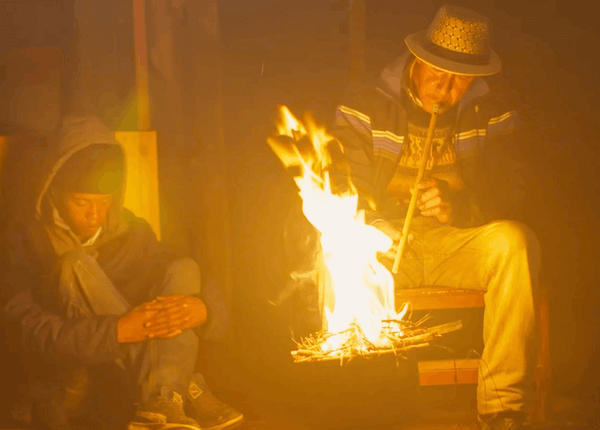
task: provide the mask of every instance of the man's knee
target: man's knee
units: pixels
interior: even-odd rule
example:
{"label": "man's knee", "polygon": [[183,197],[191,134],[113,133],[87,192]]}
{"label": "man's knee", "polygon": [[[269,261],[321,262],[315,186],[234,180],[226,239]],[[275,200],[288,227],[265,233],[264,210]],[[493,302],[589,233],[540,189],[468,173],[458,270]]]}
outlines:
{"label": "man's knee", "polygon": [[492,237],[489,243],[495,252],[503,254],[515,253],[525,250],[529,257],[530,265],[539,266],[540,256],[540,246],[536,236],[532,230],[524,224],[514,221],[498,221],[489,225]]}
{"label": "man's knee", "polygon": [[200,270],[198,265],[192,258],[182,258],[174,261],[168,268],[165,278],[163,295],[175,295],[179,294],[192,295],[200,294],[201,285]]}

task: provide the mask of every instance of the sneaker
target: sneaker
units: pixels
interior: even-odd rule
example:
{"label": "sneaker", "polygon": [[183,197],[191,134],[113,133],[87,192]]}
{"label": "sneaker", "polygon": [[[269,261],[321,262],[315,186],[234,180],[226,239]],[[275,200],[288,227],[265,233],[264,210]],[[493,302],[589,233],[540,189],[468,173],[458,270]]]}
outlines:
{"label": "sneaker", "polygon": [[189,385],[186,408],[190,416],[194,418],[201,426],[203,430],[230,430],[240,425],[244,422],[244,418],[242,414],[230,406],[220,401],[211,394],[202,376],[196,374]]}
{"label": "sneaker", "polygon": [[144,404],[139,406],[135,413],[134,420],[130,422],[127,428],[129,430],[164,430],[168,429],[177,430],[181,429],[202,430],[197,421],[187,416],[183,409],[183,400],[180,394],[173,392],[173,398],[171,402],[165,396],[159,396]]}
{"label": "sneaker", "polygon": [[486,415],[477,415],[477,422],[480,430],[530,430],[531,427],[524,413],[519,411],[512,411],[505,411],[494,414]]}

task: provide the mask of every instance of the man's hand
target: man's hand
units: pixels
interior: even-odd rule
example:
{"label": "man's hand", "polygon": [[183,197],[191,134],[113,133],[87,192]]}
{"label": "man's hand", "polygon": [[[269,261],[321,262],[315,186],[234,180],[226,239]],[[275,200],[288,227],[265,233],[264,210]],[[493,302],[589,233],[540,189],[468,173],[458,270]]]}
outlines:
{"label": "man's hand", "polygon": [[370,224],[376,228],[387,236],[395,242],[399,241],[402,235],[401,231],[396,228],[391,222],[383,220],[378,220]]}
{"label": "man's hand", "polygon": [[441,224],[449,224],[453,219],[453,208],[449,196],[450,190],[447,182],[437,179],[424,179],[416,186],[420,191],[420,195],[417,200],[417,204],[422,216],[433,216]]}
{"label": "man's hand", "polygon": [[167,328],[175,326],[181,330],[186,330],[191,329],[203,324],[206,320],[207,316],[207,311],[204,302],[197,297],[184,295],[179,295],[175,296],[159,297],[146,305],[145,309],[149,311],[158,311],[145,323],[145,327],[154,327]]}
{"label": "man's hand", "polygon": [[150,339],[166,339],[178,336],[181,332],[198,326],[206,321],[206,308],[201,299],[191,296],[179,295],[177,296],[159,297],[152,301],[140,305],[121,317],[118,322],[117,335],[119,343],[139,342]]}
{"label": "man's hand", "polygon": [[[402,236],[402,232],[395,227],[393,223],[383,220],[377,220],[371,225],[376,228],[385,234],[394,241],[394,242],[391,248],[383,254],[387,259],[394,260],[396,257],[399,242]],[[413,235],[409,234],[407,238],[407,242],[404,249],[404,254],[409,249],[413,239]]]}

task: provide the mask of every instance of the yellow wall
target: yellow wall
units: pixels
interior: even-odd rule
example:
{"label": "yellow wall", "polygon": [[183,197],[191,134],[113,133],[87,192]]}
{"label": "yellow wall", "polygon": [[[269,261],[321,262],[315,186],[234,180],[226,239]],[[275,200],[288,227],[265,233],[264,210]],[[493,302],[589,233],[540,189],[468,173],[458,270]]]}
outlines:
{"label": "yellow wall", "polygon": [[115,137],[123,147],[127,162],[127,179],[125,199],[124,205],[136,215],[148,220],[160,241],[160,228],[158,183],[156,131],[115,131]]}

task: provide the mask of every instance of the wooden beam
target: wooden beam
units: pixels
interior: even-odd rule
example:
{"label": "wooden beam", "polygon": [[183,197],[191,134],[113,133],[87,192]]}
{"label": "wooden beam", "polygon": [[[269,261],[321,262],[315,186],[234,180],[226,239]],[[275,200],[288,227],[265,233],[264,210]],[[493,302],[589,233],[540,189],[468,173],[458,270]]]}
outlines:
{"label": "wooden beam", "polygon": [[133,0],[133,14],[134,36],[135,71],[137,102],[137,126],[139,131],[143,131],[150,130],[149,99],[149,90],[146,34],[145,11],[144,0]]}
{"label": "wooden beam", "polygon": [[349,52],[350,60],[350,70],[351,80],[357,82],[365,71],[365,30],[366,26],[365,7],[365,0],[349,0],[348,19]]}
{"label": "wooden beam", "polygon": [[400,289],[395,292],[396,307],[401,308],[402,304],[406,302],[410,302],[413,310],[447,309],[470,308],[484,308],[484,291],[446,288],[439,287],[437,288],[426,288]]}

